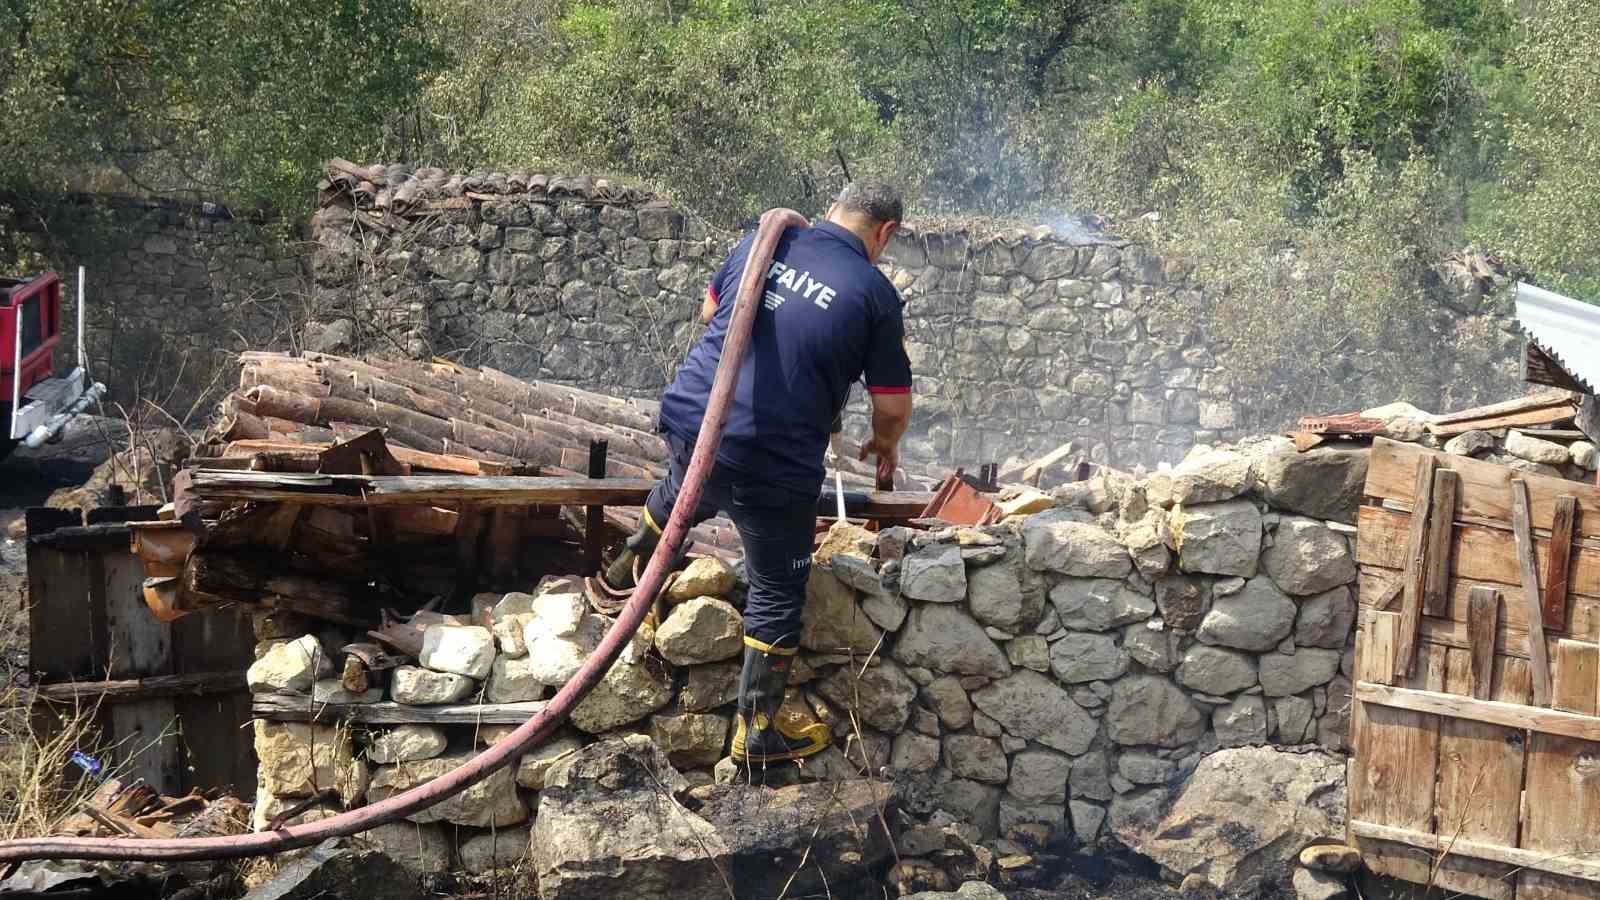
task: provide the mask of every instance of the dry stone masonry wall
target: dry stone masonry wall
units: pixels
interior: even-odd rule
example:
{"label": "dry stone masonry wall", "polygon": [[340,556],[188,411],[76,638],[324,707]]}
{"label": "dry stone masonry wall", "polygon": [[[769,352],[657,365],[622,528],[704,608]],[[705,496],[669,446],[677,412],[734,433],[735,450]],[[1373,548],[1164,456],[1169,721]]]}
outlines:
{"label": "dry stone masonry wall", "polygon": [[[998,525],[937,531],[834,529],[817,554],[785,716],[829,723],[836,743],[798,770],[770,770],[768,779],[838,780],[888,772],[899,781],[904,812],[931,823],[965,821],[991,840],[1030,825],[1069,842],[1141,844],[1172,802],[1171,792],[1218,748],[1269,745],[1341,751],[1347,730],[1355,601],[1351,522],[1365,469],[1364,453],[1326,448],[1303,454],[1277,439],[1236,450],[1198,449],[1173,470],[1135,481],[1102,477],[1044,492],[1017,488],[1002,494],[1007,517]],[[727,753],[741,652],[743,586],[739,571],[705,558],[692,563],[670,588],[660,627],[644,627],[561,735],[483,785],[414,817],[395,853],[412,859],[420,830],[434,862],[456,858],[473,871],[502,862],[485,845],[520,855],[541,814],[540,791],[565,755],[600,739],[646,734],[691,786],[731,781],[737,772]],[[247,676],[252,690],[335,703],[390,703],[421,710],[446,704],[537,702],[570,679],[612,623],[589,609],[575,580],[551,577],[524,593],[478,596],[471,615],[428,627],[418,659],[362,693],[352,693],[327,662],[348,634],[299,632],[292,616],[274,613],[258,622],[259,658]],[[257,826],[301,799],[331,787],[338,799],[302,813],[303,820],[419,785],[506,734],[511,726],[405,725],[387,728],[257,722],[260,781]]]}
{"label": "dry stone masonry wall", "polygon": [[[210,387],[228,352],[291,344],[305,327],[310,271],[310,247],[292,236],[281,221],[238,220],[217,205],[102,198],[96,201],[97,214],[105,220],[93,245],[81,258],[64,258],[57,263],[65,285],[67,333],[76,328],[77,265],[87,266],[85,348],[94,375],[109,386],[113,398],[126,402],[136,397],[155,399],[181,415]],[[62,360],[69,363],[73,352],[69,349]]]}
{"label": "dry stone masonry wall", "polygon": [[[443,173],[374,167],[363,181],[335,172],[314,221],[318,320],[307,342],[318,350],[445,355],[519,375],[650,396],[659,391],[698,332],[696,316],[708,282],[737,235],[719,231],[647,194],[600,180],[518,175],[446,179]],[[1035,456],[1072,438],[1098,461],[1127,467],[1177,461],[1192,444],[1236,437],[1237,412],[1201,330],[1175,316],[1162,316],[1160,299],[1181,287],[1181,271],[1134,245],[1074,242],[1043,228],[1030,231],[904,230],[881,264],[907,301],[907,346],[917,378],[917,410],[909,449],[923,459],[982,461]],[[865,399],[857,394],[852,425],[865,429]]]}

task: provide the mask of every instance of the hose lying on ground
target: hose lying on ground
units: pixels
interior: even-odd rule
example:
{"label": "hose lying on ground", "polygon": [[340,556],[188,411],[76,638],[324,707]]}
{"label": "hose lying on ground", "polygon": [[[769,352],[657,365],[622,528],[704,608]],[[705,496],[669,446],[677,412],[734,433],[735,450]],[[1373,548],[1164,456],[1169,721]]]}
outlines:
{"label": "hose lying on ground", "polygon": [[807,227],[807,221],[791,209],[773,209],[762,216],[754,244],[746,263],[702,425],[676,504],[661,539],[627,604],[589,658],[544,709],[505,738],[455,769],[427,783],[381,801],[316,822],[242,835],[184,839],[86,838],[41,837],[0,842],[0,862],[36,859],[124,860],[163,862],[232,858],[262,855],[314,845],[328,838],[353,835],[424,810],[476,784],[541,743],[563,725],[577,704],[598,684],[643,621],[688,531],[688,517],[698,506],[704,483],[712,468],[763,293],[765,277],[780,238],[787,227]]}

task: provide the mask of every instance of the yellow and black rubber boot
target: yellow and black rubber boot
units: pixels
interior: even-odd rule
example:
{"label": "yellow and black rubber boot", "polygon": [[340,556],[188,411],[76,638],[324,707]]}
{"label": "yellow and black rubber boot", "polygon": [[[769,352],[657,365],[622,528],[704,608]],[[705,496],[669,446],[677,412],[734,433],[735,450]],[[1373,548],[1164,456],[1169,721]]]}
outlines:
{"label": "yellow and black rubber boot", "polygon": [[658,545],[662,532],[646,508],[642,512],[638,529],[628,537],[616,557],[606,569],[603,576],[606,586],[614,592],[623,593],[630,591],[636,586],[636,569],[641,561],[648,560]]}
{"label": "yellow and black rubber boot", "polygon": [[826,724],[791,722],[777,715],[783,702],[791,664],[798,649],[772,646],[747,635],[744,639],[744,656],[738,696],[735,733],[732,741],[731,756],[738,763],[759,764],[804,758],[825,750],[832,738]]}

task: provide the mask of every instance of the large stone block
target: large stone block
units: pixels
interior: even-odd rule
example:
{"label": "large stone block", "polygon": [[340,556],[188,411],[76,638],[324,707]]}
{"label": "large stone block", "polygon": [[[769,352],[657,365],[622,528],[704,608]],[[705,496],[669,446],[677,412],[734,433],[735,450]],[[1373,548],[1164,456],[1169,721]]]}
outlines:
{"label": "large stone block", "polygon": [[1189,506],[1219,502],[1233,499],[1253,489],[1256,479],[1253,463],[1249,457],[1231,450],[1207,450],[1189,454],[1170,474],[1172,499],[1177,503]]}
{"label": "large stone block", "polygon": [[1027,629],[1036,624],[1043,613],[1044,595],[1031,576],[1024,571],[1019,547],[1008,550],[1008,557],[994,564],[975,568],[967,574],[968,603],[973,615],[983,624],[1011,631]]}
{"label": "large stone block", "polygon": [[[527,820],[528,812],[516,789],[514,770],[508,767],[497,770],[486,779],[437,804],[407,817],[409,821],[426,824],[443,821],[483,828],[512,826]],[[374,773],[369,794],[371,800],[378,801],[422,785],[468,761],[471,754],[459,753],[423,760],[378,767]]]}
{"label": "large stone block", "polygon": [[1045,570],[1078,577],[1101,578],[1123,578],[1132,572],[1133,564],[1127,550],[1113,535],[1086,519],[1082,512],[1068,509],[1056,509],[1028,517],[1023,524],[1026,564],[1034,570]]}
{"label": "large stone block", "polygon": [[1128,670],[1128,657],[1112,634],[1094,634],[1073,632],[1050,644],[1050,669],[1057,679],[1066,683],[1077,683],[1118,678]]}
{"label": "large stone block", "polygon": [[1294,635],[1296,646],[1303,647],[1343,648],[1349,641],[1356,613],[1356,608],[1349,588],[1341,586],[1300,600]]}
{"label": "large stone block", "polygon": [[1257,662],[1252,655],[1218,647],[1197,644],[1188,648],[1176,673],[1176,680],[1187,689],[1214,696],[1224,696],[1253,688],[1258,682]]}
{"label": "large stone block", "polygon": [[1260,555],[1262,538],[1262,517],[1254,504],[1247,500],[1233,500],[1220,503],[1175,508],[1170,521],[1172,532],[1178,550],[1180,567],[1184,572],[1244,576],[1255,576]]}
{"label": "large stone block", "polygon": [[943,604],[925,604],[912,609],[900,632],[893,653],[894,658],[910,666],[920,666],[938,672],[1001,678],[1011,672],[1011,666],[1003,651],[975,620],[958,606]]}
{"label": "large stone block", "polygon": [[1119,580],[1069,578],[1061,582],[1050,591],[1049,597],[1058,614],[1062,627],[1094,631],[1107,631],[1150,618],[1157,608],[1154,600]]}
{"label": "large stone block", "polygon": [[1009,677],[997,681],[973,693],[972,700],[976,708],[996,721],[1011,735],[1036,742],[1071,755],[1081,754],[1087,751],[1098,729],[1097,721],[1073,701],[1067,691],[1048,677],[1029,670],[1019,670]]}
{"label": "large stone block", "polygon": [[968,584],[961,548],[953,546],[931,548],[907,555],[903,561],[900,578],[900,591],[906,597],[916,600],[939,603],[959,603],[966,597]]}
{"label": "large stone block", "polygon": [[663,657],[675,665],[684,666],[719,661],[740,655],[743,644],[743,620],[738,610],[724,600],[704,595],[675,605],[655,634],[655,645]]}
{"label": "large stone block", "polygon": [[1256,467],[1263,495],[1272,506],[1314,518],[1354,524],[1366,478],[1369,453],[1366,449],[1348,449],[1320,447],[1304,453],[1297,452],[1292,445],[1284,444],[1256,458]]}
{"label": "large stone block", "polygon": [[824,653],[843,653],[866,654],[876,647],[882,632],[868,617],[857,600],[856,592],[843,583],[834,573],[820,566],[813,566],[807,584],[807,601],[803,611],[800,644],[803,648]]}
{"label": "large stone block", "polygon": [[1340,650],[1300,647],[1293,654],[1275,653],[1264,654],[1260,660],[1260,680],[1266,696],[1279,697],[1301,693],[1313,687],[1328,683],[1338,674],[1342,654]]}
{"label": "large stone block", "polygon": [[294,640],[276,644],[269,648],[264,655],[249,667],[246,674],[247,686],[254,692],[283,691],[308,693],[315,681],[333,673],[333,666],[314,635],[305,635]]}
{"label": "large stone block", "polygon": [[1111,701],[1104,717],[1105,732],[1111,740],[1121,745],[1153,745],[1165,747],[1178,747],[1196,740],[1205,731],[1205,719],[1197,705],[1180,689],[1166,678],[1153,675],[1131,675],[1120,680],[1114,685]]}
{"label": "large stone block", "polygon": [[1277,751],[1269,746],[1221,750],[1204,758],[1169,808],[1154,822],[1118,826],[1117,836],[1125,845],[1180,877],[1194,875],[1227,897],[1255,896],[1260,890],[1284,887],[1295,869],[1297,853],[1313,840],[1345,832],[1345,759],[1331,754]]}
{"label": "large stone block", "polygon": [[1215,599],[1200,628],[1198,636],[1205,643],[1258,652],[1274,649],[1292,631],[1296,614],[1296,605],[1267,577],[1250,578],[1239,591]]}
{"label": "large stone block", "polygon": [[494,636],[489,629],[479,626],[433,625],[425,629],[419,661],[424,667],[436,671],[458,674],[481,680],[490,676],[496,653]]}
{"label": "large stone block", "polygon": [[851,665],[840,667],[816,684],[817,692],[840,707],[855,714],[870,727],[894,734],[904,729],[911,714],[911,707],[918,694],[918,687],[893,660],[884,659],[862,671]]}
{"label": "large stone block", "polygon": [[349,731],[331,726],[294,723],[280,723],[257,719],[254,723],[254,745],[258,763],[258,784],[261,789],[277,797],[311,797],[324,790],[334,789],[346,806],[353,806],[367,792],[369,772],[365,763],[354,758]]}
{"label": "large stone block", "polygon": [[1315,594],[1355,581],[1357,570],[1346,539],[1321,522],[1298,516],[1283,517],[1274,533],[1273,542],[1262,554],[1262,566],[1284,592],[1295,595]]}
{"label": "large stone block", "polygon": [[1019,752],[1012,759],[1007,787],[1008,793],[1026,802],[1064,804],[1067,800],[1067,789],[1073,761],[1067,756],[1050,751],[1029,749]]}

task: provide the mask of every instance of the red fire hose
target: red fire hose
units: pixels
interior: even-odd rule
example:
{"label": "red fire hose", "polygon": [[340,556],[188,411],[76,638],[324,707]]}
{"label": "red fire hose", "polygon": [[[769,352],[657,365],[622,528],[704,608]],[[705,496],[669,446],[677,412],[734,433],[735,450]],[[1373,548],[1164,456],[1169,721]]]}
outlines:
{"label": "red fire hose", "polygon": [[74,838],[31,838],[0,842],[0,862],[34,859],[127,860],[162,862],[233,858],[260,855],[314,845],[330,837],[353,835],[424,810],[476,784],[546,740],[602,678],[641,624],[688,530],[688,517],[698,506],[704,482],[712,468],[763,291],[764,281],[778,242],[787,227],[807,227],[807,220],[790,209],[773,209],[763,215],[745,268],[700,432],[672,516],[631,597],[594,652],[540,713],[518,727],[512,734],[459,767],[427,783],[387,799],[316,822],[243,835],[186,839]]}

